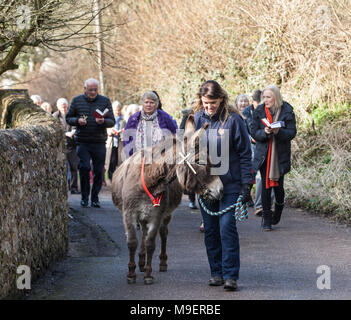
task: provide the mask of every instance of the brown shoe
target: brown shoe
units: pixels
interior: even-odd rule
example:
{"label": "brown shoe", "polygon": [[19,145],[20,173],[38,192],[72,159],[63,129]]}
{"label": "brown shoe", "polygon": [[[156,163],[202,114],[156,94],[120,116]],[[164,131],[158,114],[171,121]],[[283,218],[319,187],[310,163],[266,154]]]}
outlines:
{"label": "brown shoe", "polygon": [[259,217],[261,217],[262,216],[263,208],[259,208],[255,210],[255,215]]}
{"label": "brown shoe", "polygon": [[217,275],[215,276],[210,278],[209,281],[209,285],[212,286],[220,286],[224,284],[224,281],[222,277]]}
{"label": "brown shoe", "polygon": [[228,291],[233,291],[237,290],[237,281],[232,279],[226,279],[224,285],[224,289]]}

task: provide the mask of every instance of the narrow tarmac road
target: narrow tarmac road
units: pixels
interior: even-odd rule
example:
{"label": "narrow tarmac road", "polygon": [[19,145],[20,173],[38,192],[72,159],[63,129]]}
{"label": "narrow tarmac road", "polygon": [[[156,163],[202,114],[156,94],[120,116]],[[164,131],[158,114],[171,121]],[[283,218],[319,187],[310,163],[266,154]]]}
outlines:
{"label": "narrow tarmac road", "polygon": [[[69,252],[66,258],[52,266],[45,276],[32,284],[32,289],[25,299],[32,300],[80,299],[155,300],[256,300],[335,299],[351,299],[351,228],[292,208],[285,208],[281,222],[272,232],[261,232],[260,227],[261,218],[255,217],[251,209],[247,220],[238,223],[241,253],[241,266],[238,292],[225,292],[222,287],[209,287],[207,283],[209,276],[209,268],[203,240],[203,234],[198,231],[201,218],[199,210],[189,210],[186,195],[182,203],[175,212],[170,225],[168,245],[168,271],[160,273],[158,267],[159,241],[154,257],[153,266],[155,281],[154,285],[143,285],[143,275],[138,270],[136,284],[128,285],[126,279],[128,255],[121,214],[113,205],[109,190],[105,188],[100,197],[102,209],[80,208],[80,195],[69,195],[69,206],[71,207],[69,228],[70,238]],[[330,270],[330,289],[321,287],[328,286],[329,282],[323,280]]]}

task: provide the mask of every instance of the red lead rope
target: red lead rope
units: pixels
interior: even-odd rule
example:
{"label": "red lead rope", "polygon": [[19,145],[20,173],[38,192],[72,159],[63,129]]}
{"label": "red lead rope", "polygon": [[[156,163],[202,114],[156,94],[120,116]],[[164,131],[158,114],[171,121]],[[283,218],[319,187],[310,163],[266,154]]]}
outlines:
{"label": "red lead rope", "polygon": [[160,202],[162,198],[162,193],[158,196],[155,199],[154,197],[150,192],[147,187],[145,183],[144,176],[145,158],[145,156],[144,156],[142,161],[141,176],[142,185],[145,191],[148,195],[152,201],[153,202],[153,206],[156,207],[160,206]]}

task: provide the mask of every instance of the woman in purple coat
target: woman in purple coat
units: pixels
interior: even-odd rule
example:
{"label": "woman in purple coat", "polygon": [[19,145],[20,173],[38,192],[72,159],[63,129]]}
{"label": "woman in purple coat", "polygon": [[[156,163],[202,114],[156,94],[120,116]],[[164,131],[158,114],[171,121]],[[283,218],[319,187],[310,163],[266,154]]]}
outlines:
{"label": "woman in purple coat", "polygon": [[127,157],[131,156],[134,153],[139,150],[147,148],[155,145],[163,139],[166,134],[175,134],[177,129],[177,125],[170,115],[164,111],[158,108],[160,102],[158,97],[153,91],[146,91],[142,97],[142,110],[130,116],[124,130],[124,149]]}

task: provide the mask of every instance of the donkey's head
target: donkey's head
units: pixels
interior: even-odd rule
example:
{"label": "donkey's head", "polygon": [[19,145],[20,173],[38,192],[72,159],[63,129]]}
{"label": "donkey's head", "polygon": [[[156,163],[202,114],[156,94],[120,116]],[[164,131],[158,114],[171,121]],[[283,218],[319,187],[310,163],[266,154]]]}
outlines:
{"label": "donkey's head", "polygon": [[211,174],[211,164],[207,154],[206,129],[208,125],[204,125],[200,130],[195,131],[194,115],[189,115],[185,128],[184,139],[182,150],[177,156],[177,167],[176,172],[178,180],[184,190],[195,193],[200,194],[202,197],[214,200],[222,198],[223,189],[223,185],[219,177]]}

